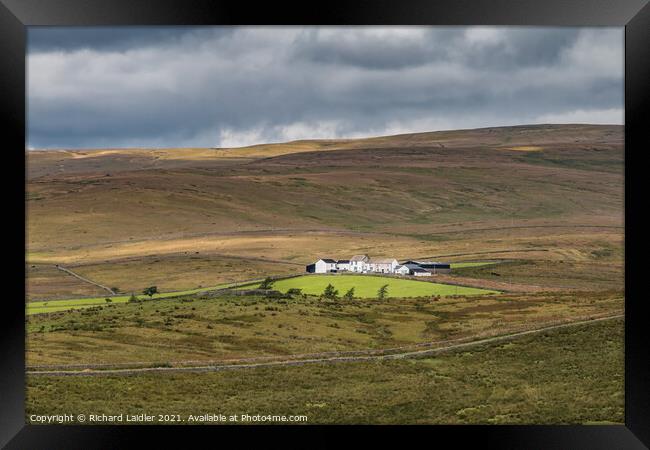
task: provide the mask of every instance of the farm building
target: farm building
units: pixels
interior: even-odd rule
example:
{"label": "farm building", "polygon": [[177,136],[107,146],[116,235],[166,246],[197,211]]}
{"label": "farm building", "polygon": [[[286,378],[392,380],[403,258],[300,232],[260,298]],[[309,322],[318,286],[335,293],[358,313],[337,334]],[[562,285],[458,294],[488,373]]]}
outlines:
{"label": "farm building", "polygon": [[406,262],[402,265],[405,267],[408,269],[409,269],[409,274],[411,274],[412,270],[416,269],[420,269],[421,267],[417,264],[413,262]]}
{"label": "farm building", "polygon": [[403,265],[399,265],[395,267],[394,273],[401,275],[409,275],[410,273],[410,269],[407,267]]}
{"label": "farm building", "polygon": [[449,263],[445,263],[428,261],[407,261],[403,264],[406,265],[418,266],[418,267],[429,271],[433,274],[447,274],[451,272],[451,268]]}
{"label": "farm building", "polygon": [[354,255],[349,261],[349,270],[355,272],[364,272],[366,269],[366,265],[370,258],[366,255]]}
{"label": "farm building", "polygon": [[387,258],[385,259],[370,259],[367,264],[369,272],[380,273],[394,273],[395,266],[399,265],[396,259]]}
{"label": "farm building", "polygon": [[429,271],[421,268],[415,268],[410,270],[410,274],[414,276],[430,276],[433,274]]}
{"label": "farm building", "polygon": [[314,273],[324,273],[333,272],[337,271],[337,261],[332,259],[320,259],[314,263],[315,269]]}
{"label": "farm building", "polygon": [[350,269],[350,260],[338,260],[337,263],[337,270],[342,271],[349,271]]}
{"label": "farm building", "polygon": [[314,263],[306,266],[307,273],[321,273],[344,272],[392,274],[402,275],[425,276],[441,273],[450,273],[451,269],[449,263],[444,263],[425,261],[407,261],[401,265],[395,258],[371,258],[365,255],[355,255],[348,260],[320,259]]}

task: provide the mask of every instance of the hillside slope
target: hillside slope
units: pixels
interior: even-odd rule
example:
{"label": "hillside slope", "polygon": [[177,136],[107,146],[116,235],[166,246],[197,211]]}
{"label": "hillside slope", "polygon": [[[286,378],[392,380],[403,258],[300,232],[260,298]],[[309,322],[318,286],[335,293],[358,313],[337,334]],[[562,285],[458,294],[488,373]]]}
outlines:
{"label": "hillside slope", "polygon": [[[359,252],[402,258],[509,250],[508,257],[546,258],[618,264],[622,257],[623,193],[623,126],[576,125],[539,125],[425,133],[352,140],[306,141],[231,149],[132,149],[28,152],[27,253],[30,263],[83,265],[112,263],[115,267],[135,261],[165,260],[185,255],[214,258],[226,257],[267,258],[302,264],[324,254],[344,257]],[[111,282],[110,268],[100,270],[104,284]],[[591,253],[606,248],[607,257],[595,258]],[[171,272],[158,266],[149,273]],[[124,283],[117,274],[114,282]]]}

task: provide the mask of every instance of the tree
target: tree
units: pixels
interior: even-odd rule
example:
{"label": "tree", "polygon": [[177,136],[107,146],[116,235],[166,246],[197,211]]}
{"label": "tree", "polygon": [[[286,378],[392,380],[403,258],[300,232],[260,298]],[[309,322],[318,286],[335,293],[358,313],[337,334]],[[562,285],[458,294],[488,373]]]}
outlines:
{"label": "tree", "polygon": [[354,298],[355,289],[356,288],[352,287],[344,294],[343,298],[347,300],[353,300]]}
{"label": "tree", "polygon": [[274,281],[272,278],[267,276],[261,284],[260,283],[259,289],[271,289],[272,285],[273,285]]}
{"label": "tree", "polygon": [[105,298],[105,302],[108,303],[112,303],[112,299],[108,298]]}
{"label": "tree", "polygon": [[148,287],[143,290],[143,294],[148,296],[151,298],[154,294],[158,293],[157,286],[151,286],[149,287]]}
{"label": "tree", "polygon": [[290,295],[300,295],[302,294],[302,290],[298,288],[291,288],[287,290],[287,294]]}
{"label": "tree", "polygon": [[388,284],[384,285],[378,290],[378,298],[383,300],[384,299],[386,298],[388,291]]}
{"label": "tree", "polygon": [[323,297],[326,298],[331,299],[335,299],[337,298],[339,293],[338,290],[336,290],[332,284],[328,284],[323,293]]}

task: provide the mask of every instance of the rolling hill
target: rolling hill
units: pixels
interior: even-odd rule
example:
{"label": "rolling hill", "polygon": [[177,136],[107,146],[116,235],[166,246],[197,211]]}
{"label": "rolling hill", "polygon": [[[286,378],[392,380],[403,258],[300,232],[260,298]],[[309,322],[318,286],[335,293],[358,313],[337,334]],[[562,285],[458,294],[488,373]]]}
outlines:
{"label": "rolling hill", "polygon": [[[88,295],[50,268],[60,263],[80,274],[126,292],[155,284],[164,290],[186,289],[258,277],[268,273],[283,274],[302,270],[302,265],[326,255],[343,258],[359,253],[401,258],[443,258],[451,261],[478,260],[482,258],[517,260],[547,268],[560,261],[577,266],[578,281],[563,281],[562,287],[584,288],[601,270],[607,273],[605,287],[622,287],[622,262],[624,179],[623,127],[596,125],[538,125],[410,134],[362,139],[301,141],[228,149],[123,149],[28,151],[27,229],[28,297],[49,298],[67,294]],[[492,271],[473,271],[473,276],[490,278]],[[553,285],[563,274],[558,273],[544,282]]]}

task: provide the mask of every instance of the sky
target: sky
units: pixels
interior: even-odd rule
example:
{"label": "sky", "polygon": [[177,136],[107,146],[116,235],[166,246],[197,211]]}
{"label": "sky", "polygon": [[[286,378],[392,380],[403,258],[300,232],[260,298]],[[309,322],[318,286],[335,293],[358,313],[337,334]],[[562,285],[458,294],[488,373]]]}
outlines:
{"label": "sky", "polygon": [[624,28],[472,27],[327,27],[29,27],[27,65],[28,149],[67,148],[170,147],[231,147],[302,139],[349,138],[430,131],[542,123],[586,123],[623,124]]}

